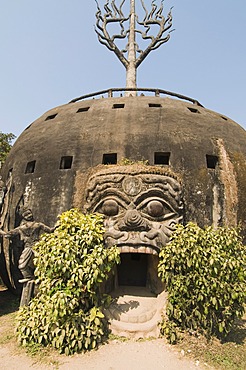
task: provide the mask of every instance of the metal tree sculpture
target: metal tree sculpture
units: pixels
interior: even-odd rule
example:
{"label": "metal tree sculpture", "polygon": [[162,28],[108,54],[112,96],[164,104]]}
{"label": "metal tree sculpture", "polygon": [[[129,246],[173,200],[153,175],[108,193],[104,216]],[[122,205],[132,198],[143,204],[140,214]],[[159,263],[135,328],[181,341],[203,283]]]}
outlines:
{"label": "metal tree sculpture", "polygon": [[[99,41],[109,49],[115,53],[126,69],[126,88],[136,88],[136,73],[138,67],[151,51],[156,49],[170,39],[170,31],[165,37],[164,35],[172,26],[172,19],[171,8],[166,19],[163,15],[163,0],[162,0],[158,9],[158,7],[155,0],[152,0],[151,6],[151,10],[147,11],[144,0],[140,0],[144,13],[143,20],[139,22],[139,18],[136,14],[136,0],[130,0],[130,14],[127,16],[124,15],[123,10],[126,0],[118,0],[119,5],[116,5],[117,0],[107,0],[104,6],[105,13],[103,14],[100,8],[97,0],[96,1],[98,10],[96,14],[97,20],[95,30],[98,36]],[[149,40],[149,44],[145,50],[141,50],[136,41],[136,36],[139,35],[144,40]],[[120,33],[110,36],[108,29],[110,25],[116,24],[117,22],[120,27]],[[115,43],[121,39],[122,40],[127,39],[127,44],[125,48],[121,50]],[[158,33],[154,36],[148,34],[152,26],[158,26]]]}

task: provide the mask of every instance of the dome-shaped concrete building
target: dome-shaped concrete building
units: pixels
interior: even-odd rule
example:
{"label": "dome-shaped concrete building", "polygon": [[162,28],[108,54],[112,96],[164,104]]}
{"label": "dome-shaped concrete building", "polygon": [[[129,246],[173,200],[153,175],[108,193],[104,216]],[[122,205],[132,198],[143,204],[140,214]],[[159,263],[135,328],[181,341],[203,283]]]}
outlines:
{"label": "dome-shaped concrete building", "polygon": [[[1,174],[6,187],[1,217],[4,230],[10,230],[20,225],[22,210],[27,207],[31,209],[35,219],[51,227],[55,225],[58,215],[71,208],[77,207],[85,211],[103,213],[106,218],[107,233],[105,239],[105,245],[117,244],[121,251],[122,263],[118,271],[117,284],[124,285],[150,286],[157,295],[161,290],[156,271],[158,251],[162,244],[167,242],[176,223],[193,221],[202,226],[235,225],[241,222],[245,227],[246,212],[244,202],[246,198],[246,131],[228,117],[205,108],[194,99],[157,89],[138,89],[129,83],[126,89],[110,89],[78,98],[67,104],[51,109],[26,128],[16,141],[4,165]],[[0,273],[6,285],[15,289],[20,286],[18,282],[21,276],[18,266],[22,246],[17,238],[3,240],[0,258]],[[129,82],[132,77],[132,70],[128,70],[128,62],[126,66]],[[135,59],[135,72],[139,64]]]}
{"label": "dome-shaped concrete building", "polygon": [[[150,96],[113,97],[93,99],[82,99],[53,109],[47,112],[26,128],[14,144],[2,171],[3,180],[8,186],[8,194],[5,201],[6,206],[4,224],[7,229],[12,229],[20,223],[21,209],[26,206],[31,208],[36,219],[52,226],[56,223],[57,217],[60,213],[73,207],[85,208],[87,184],[92,169],[102,171],[103,164],[108,171],[115,172],[124,158],[134,162],[140,161],[147,162],[151,174],[154,168],[160,168],[165,172],[171,171],[179,180],[182,191],[182,215],[184,222],[193,221],[201,225],[235,225],[246,220],[244,201],[246,194],[245,182],[246,168],[246,133],[244,129],[227,117],[202,107],[199,103],[159,96],[161,91],[156,89],[157,94]],[[7,249],[3,260],[7,260]],[[9,262],[13,269],[15,265]]]}

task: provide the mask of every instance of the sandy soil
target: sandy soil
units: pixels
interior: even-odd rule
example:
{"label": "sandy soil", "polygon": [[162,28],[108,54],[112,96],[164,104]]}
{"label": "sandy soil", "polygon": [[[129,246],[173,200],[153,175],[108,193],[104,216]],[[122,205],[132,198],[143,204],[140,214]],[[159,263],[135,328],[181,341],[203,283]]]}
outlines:
{"label": "sandy soil", "polygon": [[170,370],[180,370],[205,369],[205,365],[182,358],[182,353],[178,353],[170,348],[162,339],[150,340],[152,341],[137,342],[131,341],[123,342],[113,341],[101,347],[97,351],[68,357],[64,356],[58,356],[53,360],[57,360],[56,364],[44,364],[36,363],[36,360],[26,355],[20,354],[14,354],[11,349],[4,346],[0,346],[0,358],[1,370],[27,370],[31,369],[42,370],[48,369],[71,370],[133,370],[151,370],[149,369],[159,370],[163,369]]}
{"label": "sandy soil", "polygon": [[11,320],[7,314],[15,312],[18,306],[18,301],[5,288],[0,286],[0,369],[3,370],[98,370],[157,370],[165,369],[170,370],[209,369],[204,364],[186,359],[182,354],[177,352],[173,347],[166,343],[164,339],[146,340],[141,341],[131,340],[127,341],[113,340],[108,343],[101,346],[98,350],[83,354],[71,356],[60,355],[56,354],[47,356],[44,350],[44,355],[40,362],[40,358],[28,356],[23,348],[19,348],[13,338],[9,340],[1,342],[1,338],[5,338],[8,334],[13,337],[13,330],[10,330]]}

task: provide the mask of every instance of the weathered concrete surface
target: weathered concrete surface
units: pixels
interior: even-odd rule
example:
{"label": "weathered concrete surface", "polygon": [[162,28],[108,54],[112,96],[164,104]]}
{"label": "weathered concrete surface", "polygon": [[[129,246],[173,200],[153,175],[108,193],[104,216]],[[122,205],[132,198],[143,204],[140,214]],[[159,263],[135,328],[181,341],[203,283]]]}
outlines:
{"label": "weathered concrete surface", "polygon": [[[190,103],[174,99],[149,96],[123,97],[85,100],[57,107],[47,112],[30,125],[19,137],[13,147],[2,171],[3,181],[9,184],[8,197],[4,211],[4,230],[10,229],[20,224],[20,208],[25,204],[32,209],[35,219],[50,226],[55,224],[58,214],[74,206],[83,207],[85,184],[92,168],[102,163],[103,154],[117,153],[117,162],[124,157],[133,160],[147,160],[150,165],[154,164],[155,153],[169,153],[169,164],[162,165],[168,167],[182,179],[184,208],[184,222],[195,221],[201,226],[213,224],[218,225],[225,223],[232,225],[246,219],[245,201],[246,197],[246,131],[232,120],[220,114]],[[17,240],[9,247],[8,243],[1,246],[0,257],[0,271],[9,286],[15,286],[17,279],[16,262],[18,258]],[[72,157],[71,168],[60,168],[62,157]],[[214,168],[208,168],[206,159],[208,155],[217,158],[218,162]],[[34,171],[26,173],[27,164],[36,161]]]}
{"label": "weathered concrete surface", "polygon": [[[187,203],[195,206],[186,208],[187,219],[197,219],[202,222],[211,220],[211,209],[210,204],[206,204],[206,197],[211,194],[211,184],[214,180],[221,181],[219,172],[208,170],[206,164],[206,154],[220,156],[220,150],[218,146],[218,139],[223,140],[224,148],[230,158],[233,154],[240,153],[246,156],[246,131],[231,120],[202,107],[197,107],[198,113],[193,113],[187,108],[193,108],[192,104],[168,98],[148,97],[124,97],[118,98],[98,99],[69,104],[55,108],[46,113],[38,119],[20,135],[13,148],[3,169],[3,177],[6,182],[8,171],[12,169],[14,188],[12,192],[10,227],[16,223],[15,208],[22,199],[29,203],[35,214],[35,218],[47,223],[54,223],[58,214],[72,205],[76,178],[85,174],[88,169],[102,163],[102,157],[104,153],[117,153],[118,160],[124,157],[134,160],[148,160],[150,164],[154,164],[154,152],[170,152],[170,169],[183,175],[187,188],[185,196]],[[65,170],[60,169],[60,161],[62,156],[73,156],[72,168]],[[25,173],[27,163],[36,160],[35,173]],[[204,215],[195,210],[199,201],[205,203]],[[113,109],[114,104],[123,104],[124,108]],[[84,107],[90,110],[77,113],[78,109]],[[148,107],[151,103],[160,104],[161,107]],[[58,115],[53,119],[45,120],[54,114]],[[201,195],[196,193],[201,189]]]}

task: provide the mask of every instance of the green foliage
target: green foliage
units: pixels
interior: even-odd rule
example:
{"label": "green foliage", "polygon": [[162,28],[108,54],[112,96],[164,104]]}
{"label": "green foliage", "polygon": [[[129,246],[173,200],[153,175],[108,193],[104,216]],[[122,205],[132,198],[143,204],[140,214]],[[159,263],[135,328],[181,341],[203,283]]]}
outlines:
{"label": "green foliage", "polygon": [[119,253],[116,247],[105,248],[103,244],[104,229],[103,224],[103,216],[98,214],[85,215],[74,209],[62,214],[59,219],[58,226],[53,234],[44,234],[41,239],[35,246],[36,255],[35,262],[36,268],[35,273],[39,290],[37,296],[31,301],[29,305],[20,309],[18,315],[17,331],[19,342],[23,345],[29,345],[34,343],[52,346],[67,355],[81,351],[96,348],[107,332],[107,327],[101,307],[107,297],[100,294],[100,284],[106,280],[114,265],[119,262]]}
{"label": "green foliage", "polygon": [[6,159],[7,156],[12,146],[11,144],[12,140],[16,139],[15,138],[15,135],[11,133],[6,133],[8,134],[2,133],[0,130],[0,165],[1,163],[3,164]]}
{"label": "green foliage", "polygon": [[171,343],[175,343],[178,339],[179,331],[187,329],[191,332],[200,332],[210,338],[213,334],[219,338],[225,338],[232,328],[235,320],[243,315],[244,309],[246,286],[245,282],[246,272],[246,260],[245,247],[242,243],[238,229],[222,227],[215,229],[209,227],[202,229],[195,224],[189,222],[186,226],[178,225],[169,243],[161,249],[158,271],[160,277],[167,285],[169,295],[165,318],[161,324],[161,332],[166,335]]}
{"label": "green foliage", "polygon": [[120,165],[124,166],[137,164],[140,165],[149,165],[149,164],[148,160],[144,160],[134,161],[127,158],[125,158],[123,157],[118,163],[118,165]]}

